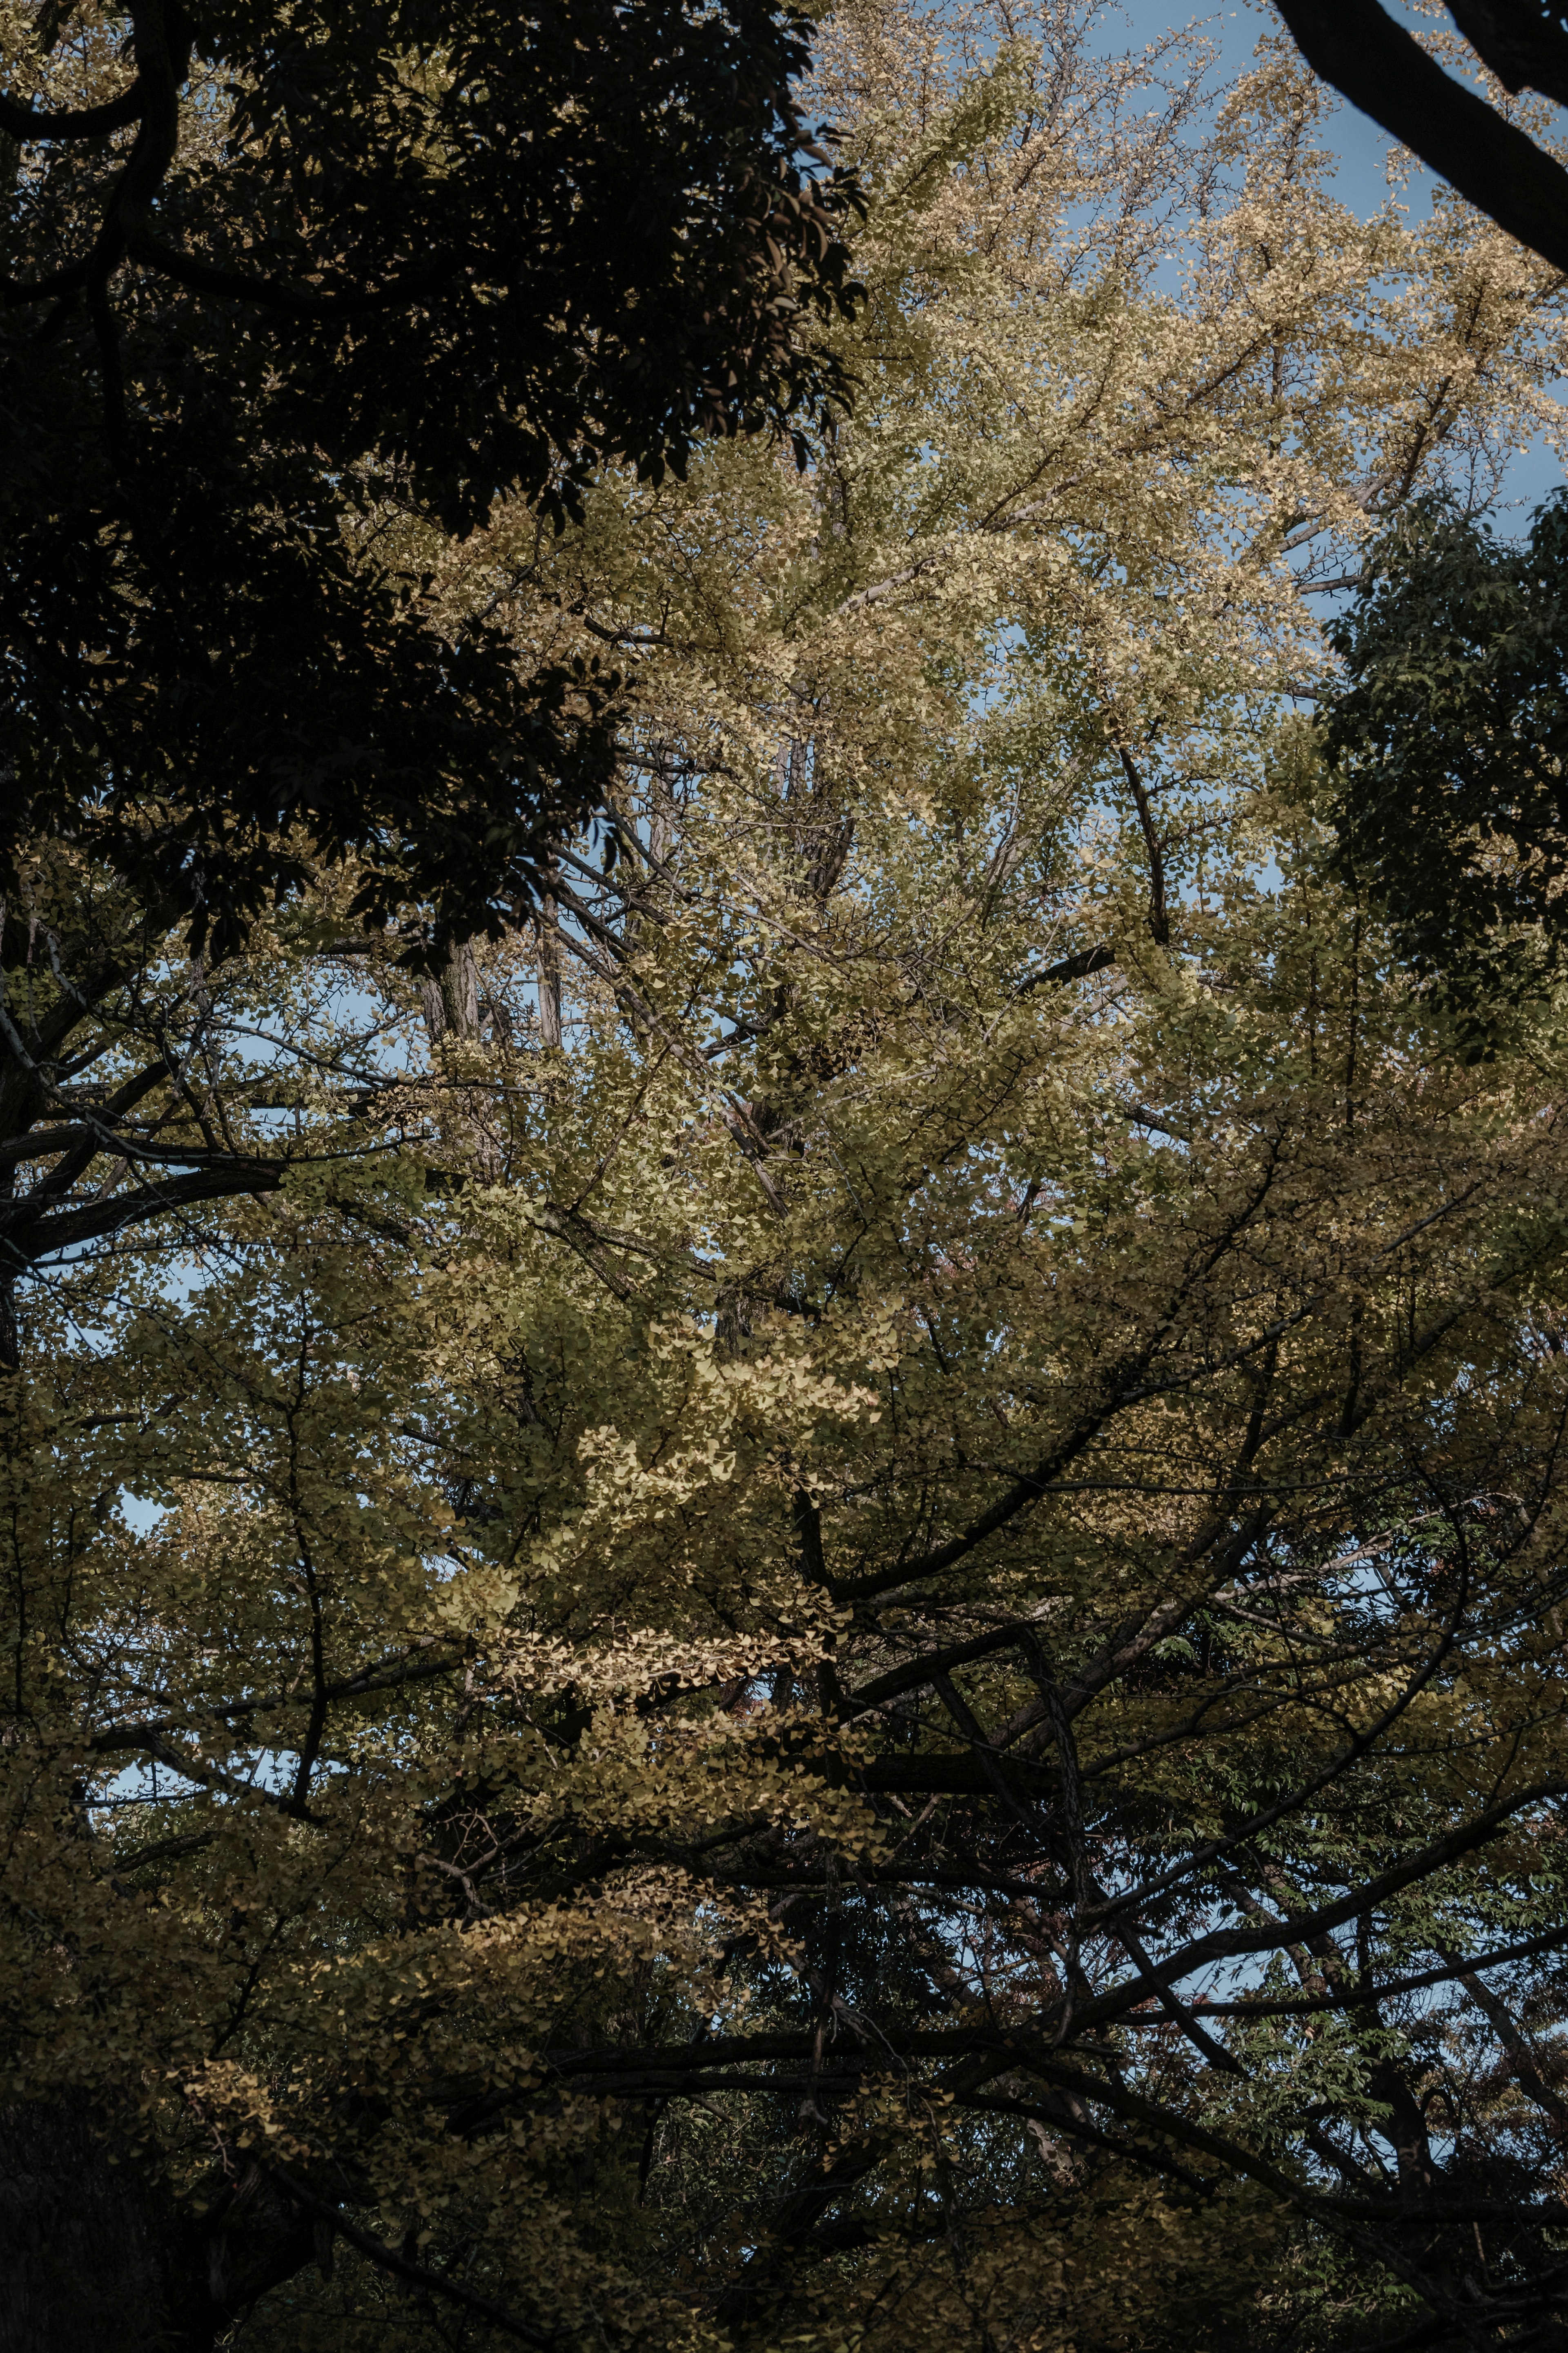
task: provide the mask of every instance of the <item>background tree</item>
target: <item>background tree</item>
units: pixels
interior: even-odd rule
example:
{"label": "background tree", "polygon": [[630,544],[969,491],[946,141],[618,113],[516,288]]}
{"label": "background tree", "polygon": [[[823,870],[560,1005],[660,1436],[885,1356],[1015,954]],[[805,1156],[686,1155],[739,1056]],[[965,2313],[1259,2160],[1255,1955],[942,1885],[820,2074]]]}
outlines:
{"label": "background tree", "polygon": [[1417,507],[1369,550],[1363,586],[1333,634],[1347,676],[1324,707],[1324,744],[1338,780],[1336,816],[1347,862],[1384,901],[1416,967],[1441,977],[1483,1039],[1499,1008],[1545,981],[1561,953],[1565,828],[1563,798],[1564,506],[1561,494],[1540,509],[1523,545],[1496,541],[1484,526],[1440,504]]}
{"label": "background tree", "polygon": [[[5,1535],[14,1630],[5,1761],[7,2181],[32,2343],[116,2328],[256,2348],[467,2342],[1140,2348],[1552,2344],[1562,2272],[1561,1246],[1561,1018],[1550,997],[1518,1011],[1478,1065],[1331,867],[1312,741],[1281,706],[1323,663],[1290,556],[1336,578],[1376,508],[1488,462],[1556,365],[1549,281],[1486,229],[1366,230],[1325,202],[1310,156],[1311,93],[1277,52],[1235,98],[1219,152],[1185,149],[1179,44],[1172,114],[1124,132],[1142,66],[1093,65],[1062,23],[1001,54],[982,13],[945,35],[880,10],[841,21],[822,53],[871,190],[865,324],[841,348],[867,387],[802,478],[752,442],[711,450],[686,484],[606,480],[556,543],[504,511],[432,584],[447,611],[487,604],[531,659],[606,643],[637,670],[608,873],[574,838],[555,844],[548,919],[456,955],[422,988],[389,939],[343,957],[352,870],[203,979],[216,1007],[209,1123],[232,1103],[236,1190],[38,1268],[26,1287]],[[18,1137],[21,1181],[145,1196],[109,1152],[82,1169],[34,1129]],[[110,997],[84,1041],[107,1093],[152,1063]],[[258,1069],[248,1025],[314,1057]]]}

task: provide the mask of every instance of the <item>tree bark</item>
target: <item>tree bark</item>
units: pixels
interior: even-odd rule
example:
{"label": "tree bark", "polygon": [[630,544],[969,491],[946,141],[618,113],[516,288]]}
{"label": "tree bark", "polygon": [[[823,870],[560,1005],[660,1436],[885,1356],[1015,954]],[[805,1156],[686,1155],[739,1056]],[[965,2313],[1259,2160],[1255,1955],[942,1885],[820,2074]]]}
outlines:
{"label": "tree bark", "polygon": [[155,2219],[145,2208],[134,2168],[113,2167],[79,2113],[67,2106],[27,2105],[0,2113],[0,2353],[133,2353],[156,2343],[166,2321],[169,2284]]}
{"label": "tree bark", "polygon": [[134,2162],[117,2166],[80,2105],[18,2105],[0,2112],[0,2353],[210,2353],[221,2334],[263,2293],[329,2254],[330,2241],[308,2214],[258,2166],[218,2189],[201,2217],[185,2217]]}

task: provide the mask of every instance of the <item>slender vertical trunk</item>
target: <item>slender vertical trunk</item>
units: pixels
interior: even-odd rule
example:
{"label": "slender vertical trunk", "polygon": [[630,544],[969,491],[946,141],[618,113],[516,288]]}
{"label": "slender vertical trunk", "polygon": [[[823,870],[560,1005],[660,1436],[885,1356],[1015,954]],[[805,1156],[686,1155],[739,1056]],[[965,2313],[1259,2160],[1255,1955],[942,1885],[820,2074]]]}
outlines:
{"label": "slender vertical trunk", "polygon": [[557,909],[553,900],[546,898],[535,921],[538,979],[538,1013],[541,1041],[546,1048],[560,1048],[563,1039],[560,953],[556,934]]}
{"label": "slender vertical trunk", "polygon": [[11,1224],[16,1204],[16,1173],[13,1166],[0,1172],[0,1376],[20,1369],[20,1342],[16,1293],[17,1276],[23,1270],[23,1260],[6,1228]]}

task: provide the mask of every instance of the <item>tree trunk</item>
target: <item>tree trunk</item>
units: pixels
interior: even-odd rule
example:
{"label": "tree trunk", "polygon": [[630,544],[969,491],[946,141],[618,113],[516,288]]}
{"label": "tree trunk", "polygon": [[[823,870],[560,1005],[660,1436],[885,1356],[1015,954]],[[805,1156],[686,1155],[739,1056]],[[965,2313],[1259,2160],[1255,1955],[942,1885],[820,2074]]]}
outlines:
{"label": "tree trunk", "polygon": [[547,1049],[559,1049],[563,1042],[560,951],[556,934],[557,908],[554,901],[546,897],[535,920],[538,982],[538,1017],[541,1042]]}
{"label": "tree trunk", "polygon": [[0,2115],[0,2353],[125,2353],[155,2344],[166,2323],[168,2281],[154,2218],[142,2202],[135,2169],[113,2167],[79,2114],[66,2106],[13,2108]]}
{"label": "tree trunk", "polygon": [[81,2108],[63,2104],[0,2110],[0,2353],[210,2353],[219,2336],[263,2293],[330,2253],[330,2242],[266,2174],[254,2165],[232,2186],[221,2186],[200,2220],[184,2219],[135,2164],[114,2165]]}

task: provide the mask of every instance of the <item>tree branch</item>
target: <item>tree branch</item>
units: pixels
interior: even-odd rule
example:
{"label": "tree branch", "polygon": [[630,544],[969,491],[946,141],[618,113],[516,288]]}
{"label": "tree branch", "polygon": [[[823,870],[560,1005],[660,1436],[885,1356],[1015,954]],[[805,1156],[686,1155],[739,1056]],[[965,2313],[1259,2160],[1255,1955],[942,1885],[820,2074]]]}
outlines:
{"label": "tree branch", "polygon": [[1280,12],[1311,69],[1450,183],[1457,192],[1560,270],[1568,271],[1568,172],[1478,96],[1447,76],[1415,39],[1373,0],[1276,0]]}

